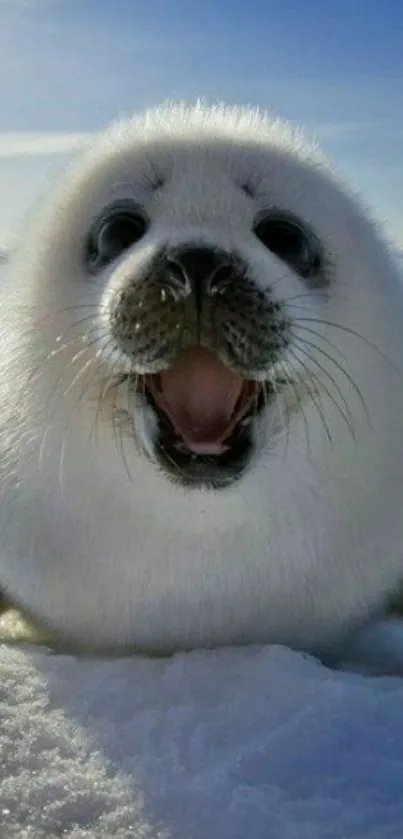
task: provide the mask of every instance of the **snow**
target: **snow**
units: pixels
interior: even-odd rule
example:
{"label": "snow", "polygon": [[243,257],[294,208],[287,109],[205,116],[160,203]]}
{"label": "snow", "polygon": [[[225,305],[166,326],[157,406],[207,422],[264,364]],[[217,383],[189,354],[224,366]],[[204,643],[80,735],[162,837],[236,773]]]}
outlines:
{"label": "snow", "polygon": [[376,839],[403,839],[403,679],[387,677],[374,678],[349,672],[331,671],[312,658],[278,647],[254,647],[176,655],[171,659],[122,658],[108,659],[54,653],[45,647],[4,643],[0,648],[0,835],[2,839],[50,839],[63,836],[67,839],[170,839]]}

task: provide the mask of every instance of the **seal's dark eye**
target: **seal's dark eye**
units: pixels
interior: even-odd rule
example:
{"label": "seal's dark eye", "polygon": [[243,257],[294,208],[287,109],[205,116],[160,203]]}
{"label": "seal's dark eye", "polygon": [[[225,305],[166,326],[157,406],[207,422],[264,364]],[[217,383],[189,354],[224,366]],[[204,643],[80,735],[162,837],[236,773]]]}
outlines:
{"label": "seal's dark eye", "polygon": [[137,206],[128,201],[119,203],[107,208],[94,224],[89,234],[86,245],[86,261],[91,271],[95,272],[106,265],[118,256],[123,251],[130,247],[143,237],[147,229],[147,221]]}
{"label": "seal's dark eye", "polygon": [[254,228],[255,234],[266,247],[280,259],[291,267],[300,277],[315,280],[322,273],[324,259],[319,241],[313,232],[307,229],[304,224],[292,216],[287,214],[270,213],[259,219]]}

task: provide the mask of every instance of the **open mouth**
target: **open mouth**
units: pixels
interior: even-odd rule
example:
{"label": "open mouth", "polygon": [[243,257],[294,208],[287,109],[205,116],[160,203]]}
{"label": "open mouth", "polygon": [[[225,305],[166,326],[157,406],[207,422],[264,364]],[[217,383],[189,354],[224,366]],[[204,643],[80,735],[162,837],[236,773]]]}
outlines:
{"label": "open mouth", "polygon": [[194,481],[226,482],[242,471],[252,447],[251,419],[260,409],[264,399],[262,383],[243,378],[232,371],[211,351],[203,347],[194,347],[182,351],[170,367],[156,374],[149,374],[144,377],[145,394],[157,417],[159,429],[158,454],[170,471]]}

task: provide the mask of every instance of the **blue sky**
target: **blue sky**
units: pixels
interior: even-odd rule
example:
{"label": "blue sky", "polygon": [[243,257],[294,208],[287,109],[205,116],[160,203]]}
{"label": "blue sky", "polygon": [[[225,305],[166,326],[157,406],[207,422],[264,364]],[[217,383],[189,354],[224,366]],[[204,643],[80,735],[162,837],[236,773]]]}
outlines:
{"label": "blue sky", "polygon": [[222,100],[270,107],[283,116],[310,126],[337,164],[386,223],[389,232],[403,247],[403,5],[397,0],[252,0],[45,0],[0,0],[0,221],[0,241],[9,239],[51,176],[64,165],[85,133],[96,131],[116,117],[169,98]]}

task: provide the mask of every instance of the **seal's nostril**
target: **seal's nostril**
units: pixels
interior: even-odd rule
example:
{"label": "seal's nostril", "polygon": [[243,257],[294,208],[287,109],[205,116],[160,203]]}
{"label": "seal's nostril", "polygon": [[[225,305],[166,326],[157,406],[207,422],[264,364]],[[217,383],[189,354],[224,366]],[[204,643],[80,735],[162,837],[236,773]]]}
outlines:
{"label": "seal's nostril", "polygon": [[207,292],[212,296],[222,294],[226,291],[234,276],[234,265],[227,261],[225,264],[218,266],[216,270],[213,273],[208,282]]}
{"label": "seal's nostril", "polygon": [[170,292],[174,299],[178,300],[189,295],[192,290],[192,284],[189,280],[186,273],[180,263],[173,257],[170,256],[166,258],[166,264],[164,274],[164,284],[168,287]]}
{"label": "seal's nostril", "polygon": [[200,246],[189,245],[184,247],[175,249],[166,254],[167,277],[168,281],[172,281],[180,288],[188,294],[193,292],[200,304],[202,296],[219,294],[224,285],[226,288],[233,269],[233,265],[230,254],[223,250]]}

